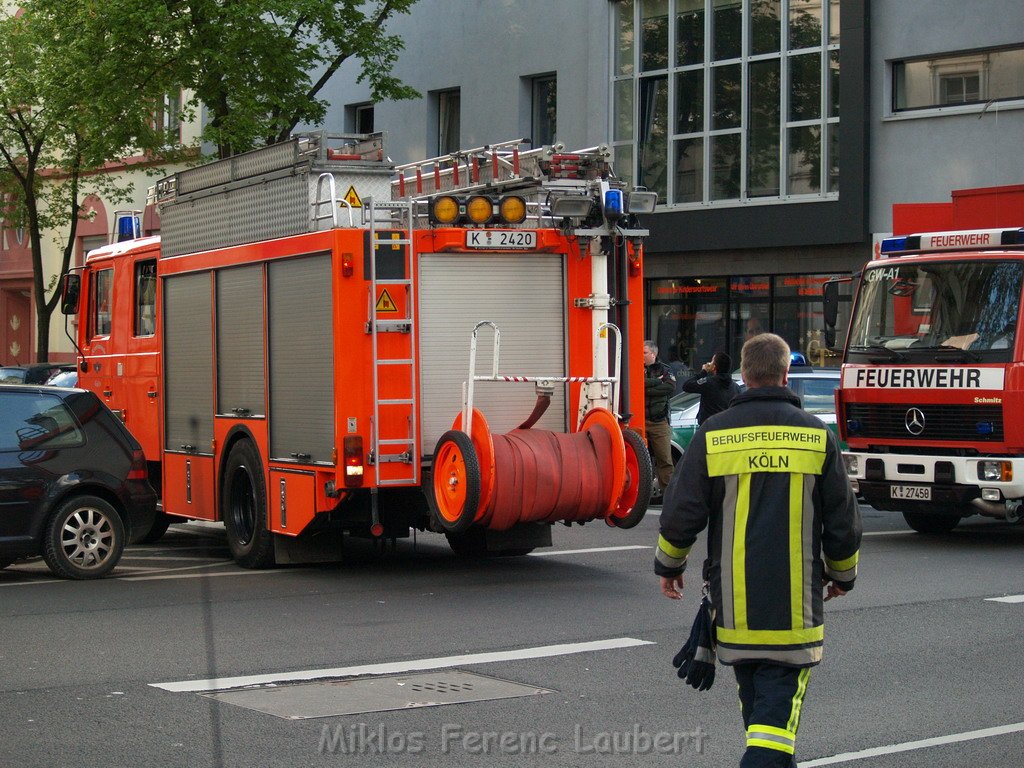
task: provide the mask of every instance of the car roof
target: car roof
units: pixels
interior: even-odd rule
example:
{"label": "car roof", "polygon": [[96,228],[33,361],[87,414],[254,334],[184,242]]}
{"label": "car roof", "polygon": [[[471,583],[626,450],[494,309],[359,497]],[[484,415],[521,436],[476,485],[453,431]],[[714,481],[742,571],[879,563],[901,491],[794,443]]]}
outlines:
{"label": "car roof", "polygon": [[5,384],[0,390],[0,394],[15,392],[46,394],[54,395],[63,398],[74,392],[89,392],[79,388],[55,387],[41,384]]}

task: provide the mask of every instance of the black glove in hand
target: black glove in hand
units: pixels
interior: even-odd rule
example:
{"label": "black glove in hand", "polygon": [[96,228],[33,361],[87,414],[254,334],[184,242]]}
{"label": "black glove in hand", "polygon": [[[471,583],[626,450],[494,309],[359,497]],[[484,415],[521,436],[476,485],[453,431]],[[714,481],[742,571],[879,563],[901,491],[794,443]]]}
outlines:
{"label": "black glove in hand", "polygon": [[709,598],[705,596],[699,607],[687,641],[673,659],[673,666],[677,668],[677,675],[691,686],[701,691],[710,689],[714,682],[716,657],[714,646],[713,631],[714,627],[713,620],[714,613]]}

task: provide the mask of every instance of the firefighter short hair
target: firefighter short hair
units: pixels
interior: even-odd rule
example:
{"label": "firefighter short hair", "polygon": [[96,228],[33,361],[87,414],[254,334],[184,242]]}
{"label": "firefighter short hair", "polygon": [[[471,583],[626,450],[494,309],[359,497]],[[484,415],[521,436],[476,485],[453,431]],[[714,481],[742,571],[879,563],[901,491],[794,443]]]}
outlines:
{"label": "firefighter short hair", "polygon": [[659,349],[657,344],[651,340],[646,340],[643,342],[643,346],[649,349],[656,355],[657,355]]}
{"label": "firefighter short hair", "polygon": [[790,348],[784,339],[774,333],[763,333],[752,337],[743,346],[741,354],[741,374],[746,385],[751,388],[763,386],[782,386],[788,372],[790,357]]}

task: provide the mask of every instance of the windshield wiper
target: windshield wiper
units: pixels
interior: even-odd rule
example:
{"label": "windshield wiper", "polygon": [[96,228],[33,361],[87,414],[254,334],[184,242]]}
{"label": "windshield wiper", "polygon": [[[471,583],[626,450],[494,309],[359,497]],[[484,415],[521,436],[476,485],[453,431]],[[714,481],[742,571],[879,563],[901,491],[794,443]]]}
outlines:
{"label": "windshield wiper", "polygon": [[977,362],[983,359],[977,352],[946,344],[929,346],[915,347],[914,350],[920,352],[935,352],[934,358],[936,362],[953,361],[958,361],[962,362],[968,360]]}
{"label": "windshield wiper", "polygon": [[884,359],[880,359],[876,357],[868,358],[872,362],[876,362],[893,361],[904,362],[907,358],[905,354],[897,350],[886,347],[882,345],[851,345],[849,349],[854,352],[882,352],[888,356]]}

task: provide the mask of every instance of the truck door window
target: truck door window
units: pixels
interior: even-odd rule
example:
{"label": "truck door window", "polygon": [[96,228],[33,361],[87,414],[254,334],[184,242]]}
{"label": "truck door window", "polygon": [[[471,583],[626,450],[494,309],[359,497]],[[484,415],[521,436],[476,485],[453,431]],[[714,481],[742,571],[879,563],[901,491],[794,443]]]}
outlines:
{"label": "truck door window", "polygon": [[134,285],[134,314],[133,335],[138,336],[152,336],[155,332],[156,260],[139,261],[135,266]]}
{"label": "truck door window", "polygon": [[90,300],[91,306],[90,323],[90,337],[109,336],[111,332],[111,314],[113,275],[113,269],[105,269],[93,272],[90,289]]}

